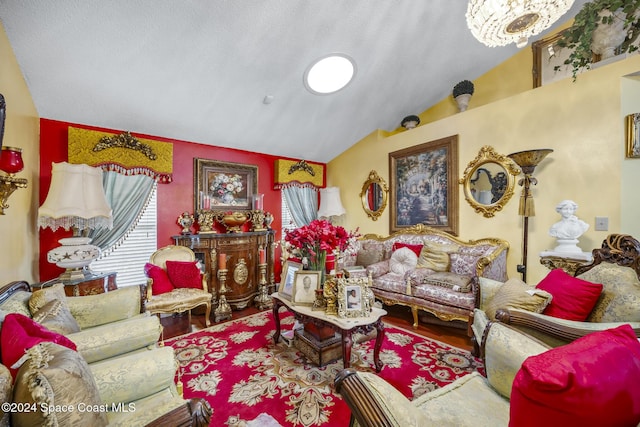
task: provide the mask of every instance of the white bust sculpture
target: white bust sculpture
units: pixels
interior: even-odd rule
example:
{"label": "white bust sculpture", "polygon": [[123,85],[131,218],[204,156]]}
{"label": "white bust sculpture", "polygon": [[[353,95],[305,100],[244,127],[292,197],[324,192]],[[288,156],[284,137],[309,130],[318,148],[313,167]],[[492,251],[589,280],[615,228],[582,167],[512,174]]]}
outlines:
{"label": "white bust sculpture", "polygon": [[549,231],[550,236],[557,238],[558,245],[553,251],[560,252],[573,252],[578,253],[583,251],[577,246],[578,238],[590,227],[587,223],[581,220],[574,215],[578,207],[576,203],[570,200],[562,200],[556,207],[556,211],[563,217],[560,221],[552,225]]}

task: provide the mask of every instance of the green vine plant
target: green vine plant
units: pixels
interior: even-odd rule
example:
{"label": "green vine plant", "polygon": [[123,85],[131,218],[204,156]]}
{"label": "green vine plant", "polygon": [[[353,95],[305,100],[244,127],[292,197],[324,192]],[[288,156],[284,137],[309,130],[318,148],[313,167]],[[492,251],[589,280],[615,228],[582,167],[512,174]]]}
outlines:
{"label": "green vine plant", "polygon": [[[622,45],[618,47],[616,54],[636,51],[639,47],[633,44],[640,33],[640,22],[638,18],[640,14],[640,0],[596,0],[585,3],[580,11],[575,17],[572,26],[563,31],[557,43],[559,47],[571,49],[571,53],[563,63],[572,67],[573,82],[575,81],[579,72],[584,69],[590,69],[594,55],[591,48],[593,34],[598,24],[612,24],[615,19],[619,19],[612,14],[608,16],[600,16],[599,13],[604,10],[614,12],[621,8],[625,16],[624,28],[627,32],[627,36]],[[553,70],[558,71],[562,66],[556,66]]]}

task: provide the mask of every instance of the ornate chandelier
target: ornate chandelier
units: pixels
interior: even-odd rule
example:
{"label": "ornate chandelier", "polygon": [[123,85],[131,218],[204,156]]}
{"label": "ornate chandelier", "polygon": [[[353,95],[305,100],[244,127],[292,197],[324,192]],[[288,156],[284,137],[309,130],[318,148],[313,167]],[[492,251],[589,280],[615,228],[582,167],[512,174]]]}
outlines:
{"label": "ornate chandelier", "polygon": [[514,42],[519,49],[527,45],[529,37],[536,35],[548,28],[572,7],[574,0],[470,0],[466,15],[467,23],[473,35],[481,42],[489,47],[502,46]]}

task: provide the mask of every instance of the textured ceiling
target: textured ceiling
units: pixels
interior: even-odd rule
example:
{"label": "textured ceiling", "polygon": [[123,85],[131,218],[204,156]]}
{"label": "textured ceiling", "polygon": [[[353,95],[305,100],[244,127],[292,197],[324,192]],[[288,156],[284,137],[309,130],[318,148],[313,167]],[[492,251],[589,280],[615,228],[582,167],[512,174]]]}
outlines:
{"label": "textured ceiling", "polygon": [[[404,116],[420,113],[449,95],[454,84],[463,79],[473,80],[517,52],[515,45],[490,49],[477,41],[467,28],[465,18],[467,1],[458,0],[117,0],[1,0],[0,17],[24,75],[40,117],[183,140],[323,162],[329,161],[376,129],[395,130]],[[301,78],[311,62],[334,51],[347,54],[357,62],[356,79],[342,91],[321,97],[307,92]],[[585,0],[577,0],[571,10],[558,21],[562,23],[575,15]],[[262,103],[266,94],[275,97],[271,105]],[[7,98],[9,115],[11,100]]]}

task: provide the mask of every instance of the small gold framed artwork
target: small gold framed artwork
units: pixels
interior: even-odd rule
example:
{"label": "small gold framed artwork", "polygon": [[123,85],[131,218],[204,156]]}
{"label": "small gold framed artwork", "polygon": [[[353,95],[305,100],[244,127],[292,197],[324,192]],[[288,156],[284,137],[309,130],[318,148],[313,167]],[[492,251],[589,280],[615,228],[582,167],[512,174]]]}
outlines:
{"label": "small gold framed artwork", "polygon": [[626,158],[640,158],[640,113],[633,113],[635,114],[630,114],[625,117],[625,127],[626,149]]}

